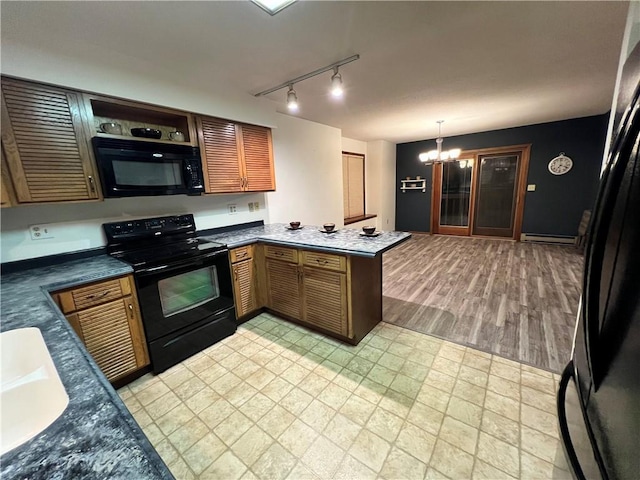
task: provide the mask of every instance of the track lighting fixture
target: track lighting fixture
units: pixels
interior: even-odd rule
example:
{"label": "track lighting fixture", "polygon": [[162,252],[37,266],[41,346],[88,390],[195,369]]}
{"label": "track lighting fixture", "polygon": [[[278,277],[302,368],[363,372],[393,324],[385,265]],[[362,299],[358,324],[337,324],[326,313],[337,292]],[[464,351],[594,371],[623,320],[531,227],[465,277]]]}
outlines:
{"label": "track lighting fixture", "polygon": [[294,89],[293,88],[293,84],[289,84],[289,89],[287,93],[287,106],[290,111],[297,111],[298,109],[298,100],[297,95]]}
{"label": "track lighting fixture", "polygon": [[298,100],[297,95],[293,87],[294,84],[332,70],[333,74],[331,77],[331,92],[333,97],[340,97],[343,95],[342,78],[339,72],[339,67],[359,59],[357,54],[295,78],[282,83],[274,87],[255,94],[256,97],[263,96],[284,88],[288,86],[287,99],[287,106],[291,112],[298,110]]}
{"label": "track lighting fixture", "polygon": [[334,73],[331,78],[331,94],[335,97],[342,97],[343,93],[342,80],[338,67],[334,67]]}
{"label": "track lighting fixture", "polygon": [[461,149],[458,148],[444,151],[442,149],[443,139],[441,133],[441,127],[444,120],[437,121],[439,128],[438,138],[436,140],[436,149],[419,154],[420,161],[430,164],[437,162],[455,161],[461,154]]}

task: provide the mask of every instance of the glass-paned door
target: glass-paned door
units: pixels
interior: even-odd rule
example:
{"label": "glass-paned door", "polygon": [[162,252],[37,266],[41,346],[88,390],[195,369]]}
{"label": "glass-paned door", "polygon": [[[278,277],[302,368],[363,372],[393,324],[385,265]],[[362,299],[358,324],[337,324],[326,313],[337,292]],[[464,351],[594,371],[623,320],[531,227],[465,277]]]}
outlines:
{"label": "glass-paned door", "polygon": [[514,224],[520,161],[520,154],[483,155],[479,156],[478,175],[475,197],[474,217],[472,234],[477,235],[512,237],[514,233]]}
{"label": "glass-paned door", "polygon": [[437,168],[434,174],[439,176],[439,203],[437,213],[436,233],[463,235],[469,235],[470,216],[473,182],[473,170],[474,160],[470,158],[444,163]]}
{"label": "glass-paned door", "polygon": [[460,160],[443,164],[442,173],[442,188],[440,212],[440,226],[469,226],[469,220],[473,160]]}

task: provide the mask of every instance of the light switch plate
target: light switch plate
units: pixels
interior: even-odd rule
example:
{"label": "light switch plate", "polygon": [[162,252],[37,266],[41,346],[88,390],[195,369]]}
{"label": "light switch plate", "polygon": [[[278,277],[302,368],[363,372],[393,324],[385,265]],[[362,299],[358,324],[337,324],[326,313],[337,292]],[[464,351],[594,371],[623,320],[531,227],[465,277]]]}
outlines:
{"label": "light switch plate", "polygon": [[536,185],[534,184],[531,184],[527,185],[527,190],[528,192],[532,192],[536,191]]}
{"label": "light switch plate", "polygon": [[249,212],[253,212],[254,210],[254,206],[253,202],[249,202],[248,205]]}
{"label": "light switch plate", "polygon": [[254,209],[255,211],[259,211],[260,209],[260,203],[258,202],[254,202]]}

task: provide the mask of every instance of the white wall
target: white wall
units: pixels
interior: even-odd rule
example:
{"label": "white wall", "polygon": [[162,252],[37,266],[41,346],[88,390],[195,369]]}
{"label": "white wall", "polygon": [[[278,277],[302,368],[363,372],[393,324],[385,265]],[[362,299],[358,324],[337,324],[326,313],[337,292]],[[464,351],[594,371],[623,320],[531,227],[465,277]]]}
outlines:
{"label": "white wall", "polygon": [[366,158],[367,152],[367,143],[365,142],[345,137],[342,137],[342,151],[352,153],[363,154]]}
{"label": "white wall", "polygon": [[[234,90],[232,85],[228,85],[223,89],[214,87],[206,80],[185,73],[182,69],[171,69],[171,63],[167,62],[167,69],[163,70],[134,58],[114,53],[106,49],[89,44],[67,43],[59,38],[54,42],[42,42],[36,45],[15,43],[2,32],[2,74],[69,87],[156,104],[198,113],[209,114],[228,119],[266,126],[274,126],[275,104],[264,98],[257,98],[248,93]],[[21,38],[19,42],[34,41],[27,37]]]}
{"label": "white wall", "polygon": [[[635,47],[640,41],[640,2],[630,2],[624,34],[621,49],[612,103],[611,112],[616,112],[623,68],[627,59]],[[601,175],[606,166],[613,130],[615,115],[611,114],[609,119],[601,170]]]}
{"label": "white wall", "polygon": [[276,192],[266,193],[270,223],[282,222],[299,221],[304,225],[319,225],[330,222],[341,228],[343,224],[343,200],[341,141],[341,133],[339,129],[277,113],[276,118],[277,128],[273,130],[273,137],[276,179]]}
{"label": "white wall", "polygon": [[[264,194],[244,194],[242,195],[220,195],[193,197],[183,195],[169,196],[108,199],[103,202],[24,206],[3,209],[0,216],[1,224],[1,262],[5,262],[99,247],[107,244],[101,227],[102,223],[137,218],[189,213],[193,212],[198,230],[261,220],[267,221],[267,213]],[[46,224],[55,238],[32,240],[28,228],[35,224]],[[248,202],[260,202],[260,211],[249,212]],[[233,215],[228,214],[228,203],[237,204],[237,213]]]}
{"label": "white wall", "polygon": [[343,137],[342,142],[343,151],[365,154],[366,214],[376,214],[376,217],[351,224],[347,227],[358,229],[365,225],[375,225],[378,230],[389,231],[395,229],[395,171],[396,149],[395,144],[384,141],[364,142]]}

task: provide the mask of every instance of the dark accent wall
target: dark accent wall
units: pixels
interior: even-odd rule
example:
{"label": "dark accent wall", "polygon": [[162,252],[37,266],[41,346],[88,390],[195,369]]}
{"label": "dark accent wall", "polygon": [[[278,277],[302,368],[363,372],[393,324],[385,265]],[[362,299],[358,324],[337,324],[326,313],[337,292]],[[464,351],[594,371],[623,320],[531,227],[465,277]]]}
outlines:
{"label": "dark accent wall", "polygon": [[[575,236],[583,211],[592,208],[596,196],[603,154],[609,113],[601,115],[445,138],[443,145],[445,149],[454,148],[469,150],[524,144],[532,144],[527,184],[536,184],[536,192],[526,192],[522,233],[562,236]],[[435,139],[397,144],[396,167],[396,230],[430,232],[432,168],[421,163],[418,158],[419,153],[435,149]],[[548,162],[562,152],[573,159],[573,168],[566,175],[554,176],[548,170]],[[400,180],[407,177],[415,178],[418,174],[427,180],[427,192],[417,190],[401,193]]]}

